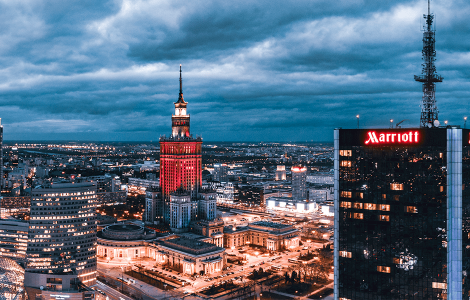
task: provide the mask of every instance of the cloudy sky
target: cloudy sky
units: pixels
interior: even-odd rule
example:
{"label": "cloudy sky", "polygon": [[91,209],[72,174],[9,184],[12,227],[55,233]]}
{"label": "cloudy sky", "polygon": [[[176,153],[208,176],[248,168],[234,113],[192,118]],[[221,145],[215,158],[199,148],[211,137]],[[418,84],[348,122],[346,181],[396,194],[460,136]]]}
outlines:
{"label": "cloudy sky", "polygon": [[[421,61],[423,14],[427,12],[427,1],[351,0],[283,0],[191,1],[166,0],[64,1],[2,0],[0,4],[0,111],[6,140],[90,140],[113,141],[156,141],[162,135],[171,133],[171,117],[178,94],[179,63],[183,65],[183,90],[191,118],[191,132],[207,141],[331,141],[334,127],[356,128],[356,114],[360,114],[360,127],[387,127],[391,118],[397,122],[406,119],[403,126],[419,126],[421,87],[412,77],[421,73]],[[462,0],[432,0],[431,11],[436,15],[437,73],[445,77],[444,82],[437,85],[437,102],[440,120],[463,126],[463,116],[469,115],[470,83],[470,2]]]}

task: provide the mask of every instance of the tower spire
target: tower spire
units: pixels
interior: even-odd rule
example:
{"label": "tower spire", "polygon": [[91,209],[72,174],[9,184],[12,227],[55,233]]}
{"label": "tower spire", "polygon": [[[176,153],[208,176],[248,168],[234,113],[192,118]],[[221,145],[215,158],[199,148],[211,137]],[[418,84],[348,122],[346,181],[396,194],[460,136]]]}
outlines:
{"label": "tower spire", "polygon": [[424,25],[422,58],[424,62],[422,64],[422,74],[414,76],[415,81],[422,82],[423,84],[423,94],[421,108],[420,127],[432,127],[439,126],[438,120],[438,112],[435,97],[435,82],[442,82],[443,76],[437,75],[434,63],[436,55],[435,46],[435,32],[432,28],[432,24],[434,15],[430,13],[430,0],[428,0],[428,14],[423,16],[426,21],[425,27]]}
{"label": "tower spire", "polygon": [[180,84],[179,96],[178,101],[179,103],[184,102],[182,88],[182,72],[181,63],[180,66],[180,76],[179,80]]}

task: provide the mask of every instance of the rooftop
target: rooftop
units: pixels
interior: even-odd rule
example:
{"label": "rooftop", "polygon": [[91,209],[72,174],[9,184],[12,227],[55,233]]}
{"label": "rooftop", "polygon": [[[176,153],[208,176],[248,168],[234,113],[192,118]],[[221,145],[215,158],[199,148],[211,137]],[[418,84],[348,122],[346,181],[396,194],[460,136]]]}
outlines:
{"label": "rooftop", "polygon": [[252,225],[264,227],[267,227],[277,229],[281,229],[291,227],[291,225],[283,224],[275,222],[263,221],[259,221],[249,224]]}
{"label": "rooftop", "polygon": [[161,241],[160,244],[169,248],[186,252],[192,254],[203,254],[216,251],[223,251],[225,248],[218,247],[213,244],[208,243],[193,239],[191,238],[179,237],[177,238]]}

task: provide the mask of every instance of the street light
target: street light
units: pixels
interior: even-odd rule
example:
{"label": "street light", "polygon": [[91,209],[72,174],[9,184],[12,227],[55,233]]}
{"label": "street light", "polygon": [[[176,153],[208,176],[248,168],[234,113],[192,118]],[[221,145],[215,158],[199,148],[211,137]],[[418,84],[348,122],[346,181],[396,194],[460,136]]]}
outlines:
{"label": "street light", "polygon": [[464,120],[464,129],[466,129],[466,122],[467,118],[465,115]]}
{"label": "street light", "polygon": [[359,130],[359,115],[360,114],[356,115],[357,121],[357,127]]}
{"label": "street light", "polygon": [[390,119],[390,128],[393,128],[393,119]]}

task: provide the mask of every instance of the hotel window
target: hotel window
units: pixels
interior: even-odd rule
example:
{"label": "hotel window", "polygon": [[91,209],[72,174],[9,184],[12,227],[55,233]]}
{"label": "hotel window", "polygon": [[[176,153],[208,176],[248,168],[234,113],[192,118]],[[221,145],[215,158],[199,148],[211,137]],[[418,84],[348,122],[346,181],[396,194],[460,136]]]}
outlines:
{"label": "hotel window", "polygon": [[352,257],[352,253],[347,251],[340,251],[340,255],[341,257],[350,258]]}
{"label": "hotel window", "polygon": [[363,213],[353,213],[352,216],[352,218],[357,219],[363,219]]}
{"label": "hotel window", "polygon": [[349,198],[353,197],[352,196],[352,192],[350,191],[341,191],[340,193],[340,197]]}
{"label": "hotel window", "polygon": [[389,220],[389,215],[379,215],[379,219],[380,221],[384,221],[388,222]]}
{"label": "hotel window", "polygon": [[377,205],[379,206],[379,210],[384,211],[390,211],[390,205],[386,204],[379,204],[381,205]]}
{"label": "hotel window", "polygon": [[405,206],[405,211],[409,213],[418,213],[417,207],[415,206]]}
{"label": "hotel window", "polygon": [[345,161],[341,161],[341,167],[350,167],[352,166],[352,162],[347,160],[343,160]]}
{"label": "hotel window", "polygon": [[370,203],[364,203],[364,209],[369,210],[376,210],[376,204]]}
{"label": "hotel window", "polygon": [[363,209],[363,203],[353,203],[353,207],[356,209]]}
{"label": "hotel window", "polygon": [[398,195],[394,195],[393,198],[394,201],[399,201],[400,200],[400,196]]}
{"label": "hotel window", "polygon": [[341,203],[340,201],[340,207],[347,208],[351,208],[351,202],[342,201]]}
{"label": "hotel window", "polygon": [[386,273],[390,273],[390,267],[384,266],[377,266],[377,271],[379,272]]}
{"label": "hotel window", "polygon": [[340,156],[350,156],[348,157],[352,156],[352,151],[350,150],[340,150]]}
{"label": "hotel window", "polygon": [[399,264],[399,265],[403,264],[403,260],[399,258],[393,258],[393,263],[395,264]]}
{"label": "hotel window", "polygon": [[390,185],[390,189],[393,190],[401,190],[399,191],[403,190],[403,184],[397,183],[391,183]]}

